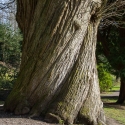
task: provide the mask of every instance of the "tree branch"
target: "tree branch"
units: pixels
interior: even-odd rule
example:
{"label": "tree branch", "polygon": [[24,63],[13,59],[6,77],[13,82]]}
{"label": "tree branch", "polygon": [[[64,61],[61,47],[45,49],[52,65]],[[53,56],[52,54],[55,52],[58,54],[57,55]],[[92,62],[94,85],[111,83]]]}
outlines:
{"label": "tree branch", "polygon": [[103,4],[101,9],[100,10],[99,12],[98,10],[98,17],[101,17],[102,19],[101,23],[100,24],[100,28],[105,28],[109,26],[109,25],[113,25],[118,27],[124,24],[125,24],[125,23],[122,18],[123,18],[124,15],[125,17],[125,9],[124,11],[125,5],[125,0],[110,0],[110,2],[106,0],[105,0],[105,4]]}
{"label": "tree branch", "polygon": [[14,1],[16,0],[12,0],[12,1],[4,3],[0,3],[0,10],[7,9],[11,7],[12,3],[16,2]]}

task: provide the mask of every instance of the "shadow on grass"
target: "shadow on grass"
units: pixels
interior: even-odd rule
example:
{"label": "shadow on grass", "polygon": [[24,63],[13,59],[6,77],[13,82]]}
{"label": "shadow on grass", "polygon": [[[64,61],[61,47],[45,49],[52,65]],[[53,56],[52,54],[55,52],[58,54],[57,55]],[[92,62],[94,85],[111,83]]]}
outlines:
{"label": "shadow on grass", "polygon": [[101,95],[101,99],[106,99],[113,100],[117,100],[118,98],[118,96],[107,96],[103,95],[102,97]]}
{"label": "shadow on grass", "polygon": [[108,92],[119,92],[119,90],[111,90]]}
{"label": "shadow on grass", "polygon": [[104,108],[110,108],[111,109],[112,108],[125,110],[125,104],[121,104],[123,105],[119,104],[115,103],[117,102],[108,103],[104,102],[103,105],[104,103]]}
{"label": "shadow on grass", "polygon": [[125,103],[121,104],[118,104],[117,102],[118,96],[102,96],[101,98],[103,102],[105,108],[114,108],[121,109],[125,110]]}

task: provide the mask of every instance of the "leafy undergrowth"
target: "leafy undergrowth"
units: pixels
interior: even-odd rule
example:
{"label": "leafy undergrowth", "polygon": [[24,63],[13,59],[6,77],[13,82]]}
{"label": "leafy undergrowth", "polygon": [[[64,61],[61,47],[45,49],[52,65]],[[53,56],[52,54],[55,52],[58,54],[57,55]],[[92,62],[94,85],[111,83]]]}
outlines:
{"label": "leafy undergrowth", "polygon": [[[110,92],[105,93],[105,96],[103,93],[102,100],[104,103],[104,110],[107,117],[115,119],[115,120],[124,125],[125,125],[125,103],[121,105],[116,104],[116,102],[118,98],[118,94],[116,92],[118,92],[120,88],[119,89],[119,85],[115,86],[114,86]],[[115,95],[117,94],[117,96]]]}

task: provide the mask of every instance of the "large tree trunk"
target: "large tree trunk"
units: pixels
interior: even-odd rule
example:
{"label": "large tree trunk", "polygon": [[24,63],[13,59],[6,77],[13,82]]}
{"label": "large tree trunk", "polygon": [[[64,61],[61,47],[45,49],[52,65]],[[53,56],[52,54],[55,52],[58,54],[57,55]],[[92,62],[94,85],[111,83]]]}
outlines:
{"label": "large tree trunk", "polygon": [[24,35],[23,50],[22,60],[20,73],[16,83],[11,93],[5,103],[5,110],[8,111],[15,112],[15,114],[22,114],[29,113],[33,116],[43,114],[46,120],[53,122],[59,122],[60,120],[70,124],[75,123],[78,121],[81,123],[91,124],[103,124],[105,121],[105,117],[103,113],[103,105],[100,98],[100,93],[97,74],[95,54],[96,42],[97,29],[99,24],[99,19],[94,17],[94,14],[97,18],[96,13],[97,9],[99,9],[101,1],[99,0],[70,0],[28,0],[24,1],[22,0],[18,0],[18,5],[17,20],[20,27]]}

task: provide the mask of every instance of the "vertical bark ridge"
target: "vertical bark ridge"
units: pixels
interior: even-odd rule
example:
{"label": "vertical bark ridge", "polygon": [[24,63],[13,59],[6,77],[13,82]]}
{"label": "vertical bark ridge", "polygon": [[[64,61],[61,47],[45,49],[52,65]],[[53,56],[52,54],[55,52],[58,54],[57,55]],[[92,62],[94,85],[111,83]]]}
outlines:
{"label": "vertical bark ridge", "polygon": [[[90,83],[91,79],[89,78],[93,78],[92,76],[95,65],[91,63],[93,62],[92,60],[94,59],[95,61],[95,50],[93,46],[95,46],[95,42],[96,41],[92,42],[92,38],[90,33],[85,40],[84,38],[84,41],[82,47],[81,47],[79,56],[74,68],[68,81],[67,82],[67,87],[63,87],[68,89],[64,90],[63,89],[61,95],[60,93],[60,98],[54,106],[54,107],[51,108],[54,109],[49,111],[55,114],[60,116],[62,120],[66,121],[71,124],[75,121],[73,121],[77,116],[79,111],[82,106],[84,101],[85,101],[87,94],[88,96],[88,91],[92,85]],[[90,71],[92,72],[87,72]],[[63,98],[62,96],[63,94]],[[68,106],[68,110],[67,108]],[[74,100],[75,99],[77,100]],[[48,118],[48,115],[47,116]]]}
{"label": "vertical bark ridge", "polygon": [[64,87],[64,89],[62,89],[61,93],[59,96],[60,99],[56,100],[48,112],[46,119],[53,119],[53,117],[57,117],[59,121],[59,119],[61,119],[68,122],[69,124],[73,124],[75,118],[76,118],[79,112],[79,115],[80,113],[79,118],[83,118],[82,124],[83,123],[95,124],[102,123],[100,124],[104,123],[105,120],[103,110],[102,112],[103,105],[100,98],[100,92],[98,83],[98,79],[96,75],[97,74],[96,67],[95,55],[96,41],[97,30],[98,24],[98,20],[97,23],[92,23],[92,22],[89,24],[87,33],[82,46],[80,50],[79,56],[67,82],[67,87]]}
{"label": "vertical bark ridge", "polygon": [[[36,23],[33,20],[33,24],[30,26],[34,29],[33,31],[31,27],[29,30],[30,30],[29,35],[31,37],[27,37],[25,41],[27,41],[24,47],[25,51],[24,55],[27,55],[27,57],[23,56],[24,58],[23,62],[24,60],[26,63],[26,59],[29,58],[31,57],[29,56],[33,56],[34,58],[38,57],[38,55],[42,56],[42,53],[45,53],[45,51],[48,51],[48,47],[50,48],[50,46],[54,46],[56,43],[55,38],[58,38],[60,35],[60,33],[57,32],[57,30],[55,36],[52,36],[51,30],[53,33],[54,29],[49,25],[55,25],[57,23],[58,19],[53,19],[54,17],[52,16],[56,14],[55,12],[57,11],[59,15],[63,15],[65,14],[60,14],[67,8],[64,6],[63,5],[62,10],[57,6],[52,10],[48,9],[50,8],[50,4],[48,5],[44,11],[40,9],[39,11],[41,10],[42,12],[41,17],[36,17],[37,21],[36,22],[38,23]],[[67,26],[65,30],[66,31],[68,31]],[[39,54],[35,51],[40,51]],[[65,21],[65,19],[61,19],[63,20],[64,23]],[[25,65],[25,63],[22,63],[22,65]],[[54,50],[54,48],[52,48],[50,49]],[[65,16],[69,16],[69,17],[71,16],[67,15]],[[60,10],[60,11],[58,10],[59,8]],[[55,20],[55,22],[52,21]],[[35,27],[34,24],[36,24]],[[31,40],[32,42],[32,43],[30,42]],[[61,34],[62,35],[63,37],[63,34]],[[53,3],[52,1],[51,3]],[[38,4],[40,4],[39,2]],[[57,43],[59,43],[58,41]],[[59,17],[60,19],[60,16]],[[61,24],[62,26],[62,23]],[[64,33],[64,30],[63,31]]]}
{"label": "vertical bark ridge", "polygon": [[95,124],[93,125],[98,124],[104,124],[105,120],[103,109],[103,103],[101,102],[100,95],[99,85],[98,78],[96,74],[97,74],[96,64],[95,53],[96,43],[97,39],[96,41],[97,32],[98,22],[95,24],[96,23],[92,23],[90,24],[90,28],[87,32],[91,34],[88,34],[88,37],[92,38],[91,39],[87,38],[87,41],[92,43],[93,52],[91,54],[92,60],[87,61],[89,62],[93,62],[93,64],[91,66],[91,76],[88,83],[89,83],[90,86],[89,91],[88,91],[86,100],[84,100],[84,102],[80,110],[79,117],[82,121],[83,122],[85,122],[87,124],[92,124],[90,125]]}
{"label": "vertical bark ridge", "polygon": [[[77,29],[73,31],[75,32],[71,32],[70,29],[68,33],[67,31],[66,38],[61,41],[65,43],[62,47],[60,44],[56,44],[59,46],[54,47],[55,51],[54,52],[53,51],[53,46],[46,50],[46,54],[44,51],[44,55],[41,56],[44,57],[48,57],[47,54],[53,52],[53,53],[53,54],[52,57],[47,58],[44,62],[43,64],[42,60],[38,60],[40,59],[34,57],[33,55],[31,56],[28,55],[27,50],[28,49],[24,47],[24,51],[25,50],[27,51],[23,53],[24,54],[23,57],[26,61],[25,62],[22,58],[22,69],[20,73],[19,77],[17,81],[17,85],[15,88],[18,93],[14,94],[16,93],[11,94],[16,98],[16,94],[22,96],[22,95],[26,95],[25,99],[26,98],[33,92],[31,91],[30,90],[31,89],[36,87],[33,86],[37,86],[39,83],[43,82],[43,84],[41,84],[39,88],[42,88],[42,85],[45,85],[48,81],[47,79],[51,80],[52,79],[51,83],[53,83],[55,78],[57,79],[56,82],[64,78],[64,77],[67,73],[68,69],[70,69],[73,65],[74,60],[78,54],[79,49],[81,45],[82,40],[81,42],[83,36],[78,34],[76,35],[77,32],[79,31],[80,34],[81,27],[79,27],[78,19],[77,19],[79,14],[81,14],[81,12],[79,11],[85,12],[82,10],[78,10],[74,9],[72,11],[77,11],[75,12],[78,15],[74,14],[76,16],[69,18],[65,18],[69,20],[67,21],[65,21],[68,25],[65,26],[65,30],[63,32],[69,29],[69,21],[74,20],[72,25]],[[61,53],[59,50],[61,48],[62,52],[65,46],[69,41],[71,42],[69,46],[68,46],[60,60],[59,60],[55,63],[60,63],[59,66],[60,68],[61,66],[61,70],[59,68],[57,69],[65,73],[65,74],[62,78],[61,76],[57,78],[58,75],[56,71],[56,64],[52,67],[55,69],[51,70],[50,69],[50,73],[44,78],[44,80],[41,79],[44,74],[44,71],[46,74],[53,63]],[[62,67],[60,64],[61,64],[61,60],[67,63],[67,68],[63,68],[64,64]],[[47,41],[46,38],[46,32],[43,36],[43,41]],[[49,78],[52,73],[51,73],[52,71],[54,75],[55,72],[55,76],[54,79],[52,78],[53,77]],[[86,34],[85,33],[87,26],[87,24],[83,30],[82,34]],[[30,41],[28,43],[27,38],[26,41],[24,36],[25,43],[26,42],[25,44],[29,44],[30,47]],[[27,92],[28,84],[30,84],[29,90],[30,91],[30,93]],[[74,35],[74,38],[68,41],[67,40],[73,35]],[[89,20],[87,13],[85,17],[87,19],[86,22]],[[34,40],[31,41],[35,43],[39,42],[39,40],[34,41]],[[72,53],[72,55],[71,60],[68,59],[69,57],[70,59],[70,53]],[[36,66],[37,63],[39,66],[39,61],[41,62],[40,67]],[[51,35],[50,33],[50,35],[48,33],[47,37],[49,37],[49,35],[52,40]],[[81,7],[85,6],[84,5],[84,2],[83,1]],[[35,69],[35,73],[31,73],[33,72],[35,67],[38,67]],[[85,20],[86,19],[82,18],[81,22]],[[58,32],[54,33],[57,35],[60,33]],[[50,28],[48,26],[48,31],[50,31]],[[76,41],[80,39],[81,39],[78,43]],[[39,32],[38,37],[40,37],[40,33]],[[75,48],[77,49],[73,50],[74,46]],[[58,53],[56,57],[55,55],[56,55],[55,53]],[[66,61],[66,59],[65,59],[68,55],[68,57]],[[34,99],[33,98],[31,102],[33,102]],[[80,5],[81,4],[77,1],[79,4],[77,5]],[[61,84],[60,81],[58,85]],[[76,36],[79,35],[79,38]],[[50,40],[49,41],[48,43],[52,41]],[[32,55],[32,50],[31,49],[31,53]],[[58,21],[58,20],[60,18],[56,19]],[[40,89],[37,90],[41,91]],[[42,30],[44,28],[43,26]],[[37,37],[38,36],[34,37],[37,38]],[[54,60],[53,61],[53,62],[50,61]],[[53,90],[52,88],[51,92]],[[35,103],[34,101],[33,105]],[[15,109],[14,106],[13,109]],[[69,62],[67,61],[68,60],[69,60]],[[35,62],[37,61],[38,63]],[[38,95],[37,92],[36,94]],[[35,93],[34,96],[35,98]],[[69,16],[68,14],[67,16]],[[55,21],[54,23],[56,23]],[[85,23],[84,21],[83,23]],[[40,31],[39,29],[38,31]],[[59,39],[58,41],[60,41]],[[43,47],[45,47],[44,45]],[[74,52],[74,56],[73,54]],[[38,73],[39,71],[39,75]],[[42,75],[41,73],[42,71]],[[38,74],[38,78],[37,76]],[[67,28],[68,26],[68,29]],[[45,40],[44,38],[45,37]],[[75,46],[76,44],[76,47]],[[55,49],[56,48],[58,49]],[[35,50],[34,51],[35,53]],[[52,51],[49,51],[50,50]],[[24,56],[25,55],[27,56]],[[28,77],[25,77],[26,76]],[[30,78],[32,79],[29,79]],[[13,90],[14,92],[14,89]]]}
{"label": "vertical bark ridge", "polygon": [[[61,56],[61,58],[56,63],[56,65],[53,65],[52,70],[51,69],[49,74],[48,72],[46,77],[45,77],[44,78],[42,82],[44,84],[38,84],[38,89],[34,90],[37,92],[33,93],[31,94],[33,94],[32,98],[35,98],[33,97],[37,95],[34,93],[38,93],[39,90],[40,92],[41,90],[43,94],[47,95],[46,94],[47,92],[48,94],[48,98],[46,96],[46,101],[45,99],[43,103],[42,101],[42,105],[40,101],[40,107],[42,111],[42,107],[44,109],[43,107],[48,105],[45,104],[49,101],[49,99],[52,99],[52,97],[55,93],[58,88],[63,80],[66,76],[67,73],[70,74],[66,71],[71,71],[68,69],[71,69],[76,59],[77,55],[76,56],[75,58],[71,56],[74,55],[75,55],[73,51],[75,51],[75,48],[77,49],[80,50],[77,48],[81,48],[80,47],[76,47],[77,46],[81,45],[82,42],[84,37],[85,33],[87,27],[81,28],[80,24],[79,27],[79,28],[77,32],[77,33],[74,34],[72,40],[71,38],[71,43],[73,43],[69,45],[71,46],[68,46]],[[52,90],[48,93],[47,91],[44,93],[44,90],[42,91],[42,87],[43,89],[47,84],[48,82],[49,84],[51,89]],[[89,13],[90,11],[90,7],[89,10],[85,15],[84,18],[89,18],[87,19],[88,21],[90,17]],[[49,82],[48,81],[47,79],[51,79],[51,83]],[[57,75],[61,73],[61,72],[65,74],[63,75],[64,74],[59,75]],[[78,54],[80,52],[76,51],[76,54]],[[78,37],[78,33],[79,35],[81,37]],[[31,100],[35,101],[36,100],[30,99]],[[81,24],[84,23],[86,22],[82,22]],[[50,76],[50,78],[47,77],[48,76]],[[74,25],[79,25],[77,24],[76,24]],[[61,63],[62,61],[63,63],[63,64]],[[34,104],[33,101],[32,104]],[[51,74],[52,76],[49,75]],[[59,63],[59,67],[58,65]],[[57,78],[58,76],[58,80]],[[56,78],[56,82],[55,80]],[[46,84],[46,80],[47,82]],[[81,30],[82,29],[84,30]],[[41,81],[41,78],[40,79]],[[45,81],[45,84],[44,82]]]}
{"label": "vertical bark ridge", "polygon": [[[60,50],[56,50],[58,51]],[[56,52],[58,53],[60,52]]]}
{"label": "vertical bark ridge", "polygon": [[[62,51],[64,51],[67,46],[68,46],[67,43],[70,44],[68,42],[70,41],[72,37],[75,33],[71,33],[73,34],[69,33],[70,34],[72,34],[68,36],[70,37],[67,37],[67,40],[65,39],[66,42],[63,41],[63,45],[60,45],[60,42],[57,42],[57,44],[54,40],[58,40],[59,41],[58,37],[60,37],[60,34],[56,34],[55,35],[53,39],[50,41],[53,41],[48,43],[51,44],[46,46],[48,47],[43,46],[45,47],[44,55],[46,56],[42,56],[43,55],[43,51],[41,55],[41,51],[40,53],[41,58],[42,57],[42,62],[44,60],[48,60],[44,63],[49,62],[51,62],[51,65],[56,61],[59,55],[61,55]],[[56,46],[53,48],[49,45],[52,45],[52,43]],[[46,52],[47,51],[49,50],[47,49],[51,49],[50,52]],[[63,30],[63,32],[69,29],[65,28],[67,29]],[[48,69],[50,68],[44,67]],[[54,57],[52,56],[56,56],[57,57]],[[55,43],[52,42],[54,41]],[[47,53],[48,55],[45,54]],[[54,54],[57,53],[56,55]],[[58,31],[56,32],[58,33]],[[52,59],[50,58],[52,57]],[[58,45],[55,45],[56,44]],[[53,55],[52,54],[53,52]]]}

